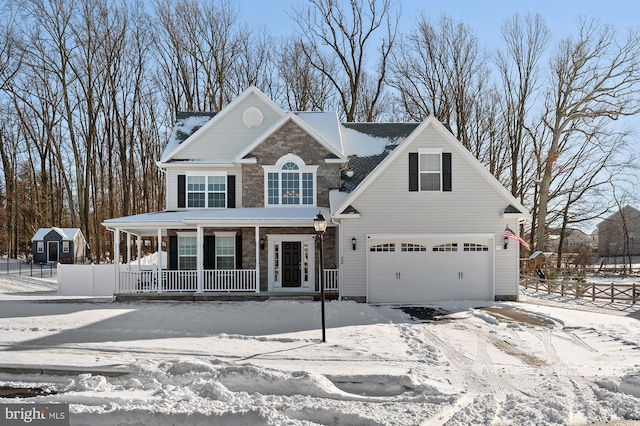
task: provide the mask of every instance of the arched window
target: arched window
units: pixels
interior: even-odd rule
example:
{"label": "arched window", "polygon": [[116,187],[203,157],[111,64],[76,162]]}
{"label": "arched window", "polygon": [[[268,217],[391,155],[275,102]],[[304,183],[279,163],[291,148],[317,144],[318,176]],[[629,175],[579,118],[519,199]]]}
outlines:
{"label": "arched window", "polygon": [[270,206],[289,206],[293,205],[314,206],[316,203],[316,174],[317,166],[307,166],[301,158],[292,154],[288,154],[279,159],[274,166],[263,166],[265,173],[265,205]]}

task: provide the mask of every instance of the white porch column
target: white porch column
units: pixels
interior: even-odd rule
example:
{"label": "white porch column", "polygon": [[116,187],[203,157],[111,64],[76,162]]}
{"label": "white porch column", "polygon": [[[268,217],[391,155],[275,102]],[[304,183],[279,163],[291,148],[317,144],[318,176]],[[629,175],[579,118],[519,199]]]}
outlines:
{"label": "white porch column", "polygon": [[162,229],[158,227],[157,238],[157,275],[158,291],[160,294],[163,290],[162,285]]}
{"label": "white porch column", "polygon": [[127,270],[131,269],[130,268],[131,258],[131,233],[129,232],[127,232],[127,255],[126,260]]}
{"label": "white porch column", "polygon": [[255,266],[256,272],[256,293],[260,293],[260,260],[259,262],[260,256],[260,229],[257,225],[255,228],[255,248],[256,268]]}
{"label": "white porch column", "polygon": [[140,268],[141,256],[141,249],[142,239],[140,235],[138,235],[136,236],[137,254],[137,262],[138,268]]}
{"label": "white porch column", "polygon": [[119,256],[120,246],[119,248],[120,233],[119,229],[114,229],[114,255],[115,277],[115,287],[117,292],[120,288],[120,279]]}
{"label": "white porch column", "polygon": [[198,225],[197,230],[197,293],[203,293],[203,261],[204,257],[203,240],[203,228]]}

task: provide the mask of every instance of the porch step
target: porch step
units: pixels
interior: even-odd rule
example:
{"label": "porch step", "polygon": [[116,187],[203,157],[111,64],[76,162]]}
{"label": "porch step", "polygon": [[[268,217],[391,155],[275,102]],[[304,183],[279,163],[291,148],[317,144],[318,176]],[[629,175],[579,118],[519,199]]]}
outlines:
{"label": "porch step", "polygon": [[[274,293],[270,292],[252,293],[197,293],[185,292],[183,293],[137,293],[115,294],[115,302],[155,301],[197,301],[201,302],[212,301],[254,301],[277,300],[308,301],[320,301],[320,292],[303,294],[297,293]],[[328,292],[324,295],[326,300],[337,299],[337,292]]]}
{"label": "porch step", "polygon": [[316,296],[312,295],[272,295],[267,299],[272,300],[282,300],[303,301],[314,301]]}

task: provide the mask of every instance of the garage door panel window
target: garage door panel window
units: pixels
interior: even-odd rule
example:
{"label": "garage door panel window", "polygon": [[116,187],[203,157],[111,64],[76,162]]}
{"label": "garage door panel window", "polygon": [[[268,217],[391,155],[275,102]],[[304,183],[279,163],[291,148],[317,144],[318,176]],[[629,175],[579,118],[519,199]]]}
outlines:
{"label": "garage door panel window", "polygon": [[488,246],[480,244],[472,243],[464,243],[463,250],[466,252],[488,252],[489,250]]}
{"label": "garage door panel window", "polygon": [[406,252],[425,252],[427,251],[427,247],[423,245],[411,243],[402,243],[401,246],[401,251]]}
{"label": "garage door panel window", "polygon": [[458,250],[458,243],[444,243],[446,244],[442,244],[434,246],[433,247],[433,252],[457,252]]}
{"label": "garage door panel window", "polygon": [[370,251],[373,252],[395,252],[395,243],[384,243],[382,244],[378,244],[370,247]]}

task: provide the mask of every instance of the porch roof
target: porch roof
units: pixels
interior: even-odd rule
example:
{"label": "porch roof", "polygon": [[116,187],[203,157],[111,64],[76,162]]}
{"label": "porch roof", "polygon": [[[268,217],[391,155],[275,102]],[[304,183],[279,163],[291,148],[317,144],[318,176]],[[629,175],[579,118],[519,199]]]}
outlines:
{"label": "porch roof", "polygon": [[[320,211],[328,221],[331,217],[330,210],[325,207],[274,207],[270,208],[240,208],[218,209],[201,209],[154,212],[110,219],[101,222],[105,227],[139,235],[157,235],[157,229],[193,229],[199,226],[222,227],[238,226],[243,227],[308,227],[313,228],[313,220]],[[329,220],[328,226],[332,226]]]}

